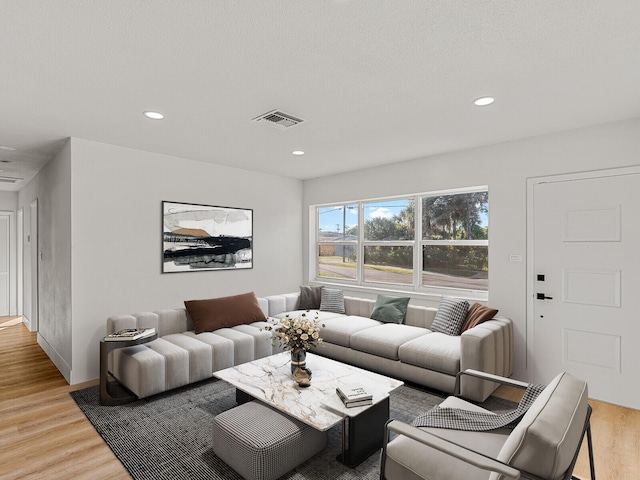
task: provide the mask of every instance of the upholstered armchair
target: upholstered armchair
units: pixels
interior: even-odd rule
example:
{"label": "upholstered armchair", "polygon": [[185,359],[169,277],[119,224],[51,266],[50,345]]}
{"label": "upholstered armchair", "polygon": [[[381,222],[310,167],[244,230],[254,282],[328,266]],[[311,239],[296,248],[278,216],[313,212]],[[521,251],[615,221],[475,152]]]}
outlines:
{"label": "upholstered armchair", "polygon": [[[573,478],[572,473],[583,438],[587,435],[592,480],[595,480],[590,423],[591,408],[588,404],[587,384],[567,373],[561,373],[543,389],[531,404],[514,428],[502,428],[486,431],[470,431],[431,427],[417,427],[392,419],[386,424],[385,441],[381,455],[380,479],[385,480],[451,480],[455,479],[478,480],[532,479],[537,480],[568,480]],[[457,394],[461,375],[469,375],[503,384],[526,389],[529,384],[472,370],[460,373],[456,383]],[[494,414],[457,396],[450,396],[440,405],[475,412]],[[389,442],[391,431],[398,435]]]}

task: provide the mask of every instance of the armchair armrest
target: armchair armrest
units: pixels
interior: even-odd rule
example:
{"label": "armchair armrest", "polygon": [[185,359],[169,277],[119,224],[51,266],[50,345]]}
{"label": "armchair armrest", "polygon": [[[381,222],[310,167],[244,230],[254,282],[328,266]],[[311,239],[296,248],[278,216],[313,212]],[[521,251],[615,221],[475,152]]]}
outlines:
{"label": "armchair armrest", "polygon": [[457,397],[460,393],[460,380],[463,375],[468,375],[477,378],[490,381],[504,385],[525,389],[529,386],[529,383],[516,380],[472,369],[467,369],[457,373],[454,391],[454,393]]}
{"label": "armchair armrest", "polygon": [[[444,439],[430,433],[397,420],[390,420],[385,427],[385,439],[387,439],[390,431],[403,435],[432,448],[481,469],[499,473],[509,478],[518,479],[521,477],[521,473],[517,470],[497,460]],[[386,453],[386,440],[383,449],[383,463]],[[384,475],[383,470],[380,475]]]}

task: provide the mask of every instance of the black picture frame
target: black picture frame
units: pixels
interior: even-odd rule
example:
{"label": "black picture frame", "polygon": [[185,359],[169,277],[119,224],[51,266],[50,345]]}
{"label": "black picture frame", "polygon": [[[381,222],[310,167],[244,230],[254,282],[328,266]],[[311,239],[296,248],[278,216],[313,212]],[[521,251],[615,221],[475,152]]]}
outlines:
{"label": "black picture frame", "polygon": [[162,273],[248,269],[253,269],[253,210],[249,209],[166,201],[162,201],[163,230],[162,235]]}

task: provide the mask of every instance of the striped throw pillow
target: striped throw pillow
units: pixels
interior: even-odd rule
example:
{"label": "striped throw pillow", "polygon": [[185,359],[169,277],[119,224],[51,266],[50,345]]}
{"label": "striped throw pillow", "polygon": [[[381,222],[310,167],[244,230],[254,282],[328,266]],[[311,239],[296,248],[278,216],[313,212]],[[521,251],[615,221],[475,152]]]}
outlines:
{"label": "striped throw pillow", "polygon": [[321,296],[320,311],[324,311],[342,314],[346,313],[345,312],[344,301],[344,294],[342,290],[337,289],[323,288]]}
{"label": "striped throw pillow", "polygon": [[436,315],[430,329],[434,332],[438,332],[454,336],[460,335],[462,326],[466,318],[467,312],[469,308],[469,303],[465,300],[448,297],[443,297],[440,302]]}

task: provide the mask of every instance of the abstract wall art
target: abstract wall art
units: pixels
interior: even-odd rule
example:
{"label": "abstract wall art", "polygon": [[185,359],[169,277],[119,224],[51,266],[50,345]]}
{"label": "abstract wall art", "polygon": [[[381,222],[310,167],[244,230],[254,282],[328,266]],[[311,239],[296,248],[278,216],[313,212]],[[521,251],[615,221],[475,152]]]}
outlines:
{"label": "abstract wall art", "polygon": [[253,245],[253,210],[246,209],[162,201],[163,217],[163,253],[162,272],[167,273],[191,271],[242,269],[249,269],[253,267],[252,257]]}

